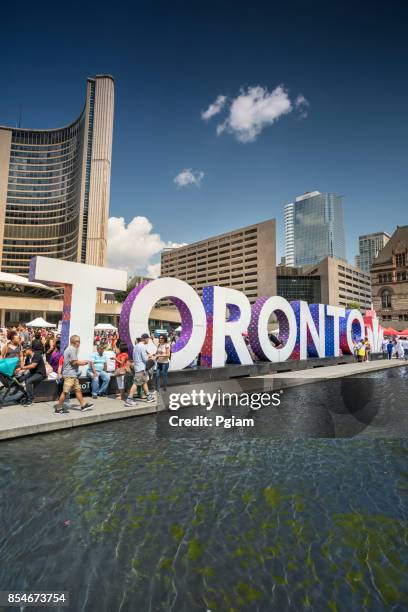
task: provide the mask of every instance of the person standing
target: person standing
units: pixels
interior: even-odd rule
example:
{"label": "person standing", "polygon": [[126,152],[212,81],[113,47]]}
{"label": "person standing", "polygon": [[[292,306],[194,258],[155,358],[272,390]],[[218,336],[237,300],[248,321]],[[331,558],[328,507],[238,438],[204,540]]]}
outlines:
{"label": "person standing", "polygon": [[352,341],[353,349],[354,361],[357,362],[358,362],[358,348],[357,350],[358,343],[355,337]]}
{"label": "person standing", "polygon": [[387,347],[388,341],[385,337],[382,342],[382,345],[383,359],[387,359]]}
{"label": "person standing", "polygon": [[31,344],[31,348],[32,348],[34,352],[40,352],[43,354],[45,351],[45,340],[43,336],[42,337],[40,331],[36,331],[32,340]]}
{"label": "person standing", "polygon": [[364,361],[365,359],[366,352],[366,348],[365,343],[363,339],[360,339],[357,344],[357,354],[358,362],[360,363]]}
{"label": "person standing", "polygon": [[371,345],[368,339],[368,337],[365,337],[364,341],[365,347],[365,361],[369,361],[371,350]]}
{"label": "person standing", "polygon": [[390,361],[392,358],[392,356],[394,345],[390,337],[387,344],[387,348],[388,358]]}
{"label": "person standing", "polygon": [[159,338],[159,342],[156,353],[156,388],[158,392],[160,389],[160,380],[162,377],[163,386],[163,390],[166,391],[167,389],[168,371],[170,363],[171,351],[170,345],[167,341],[167,337],[160,335]]}
{"label": "person standing", "polygon": [[76,396],[80,404],[80,411],[86,411],[92,409],[93,404],[85,401],[82,394],[79,382],[79,374],[80,376],[79,366],[88,365],[88,360],[78,360],[78,352],[80,344],[80,338],[77,334],[70,337],[70,345],[64,350],[64,360],[62,368],[63,386],[63,390],[55,407],[55,413],[65,413],[70,411],[63,405],[67,394],[69,396],[71,390],[74,390]]}
{"label": "person standing", "polygon": [[147,402],[153,402],[155,397],[149,392],[148,385],[149,377],[146,368],[149,357],[147,350],[147,346],[150,340],[149,335],[146,333],[141,335],[141,341],[135,345],[133,350],[134,372],[135,372],[134,381],[128,395],[128,397],[125,403],[126,406],[134,406],[133,396],[136,390],[137,386],[142,386],[145,394]]}
{"label": "person standing", "polygon": [[404,338],[403,342],[402,340],[403,355],[403,357],[407,362],[408,358],[408,340],[407,338]]}
{"label": "person standing", "polygon": [[60,358],[62,355],[60,348],[60,340],[56,340],[54,349],[50,357],[49,362],[50,365],[55,373],[57,373]]}
{"label": "person standing", "polygon": [[53,334],[49,333],[46,338],[44,345],[45,358],[48,364],[50,361],[51,356],[55,349],[55,346],[56,342]]}
{"label": "person standing", "polygon": [[28,330],[26,325],[21,325],[21,328],[20,335],[22,339],[23,348],[28,348],[30,345],[30,334]]}
{"label": "person standing", "polygon": [[116,366],[115,376],[117,385],[118,393],[117,398],[124,400],[125,398],[125,376],[126,370],[129,360],[129,356],[127,347],[126,343],[121,343],[115,347],[118,352],[115,358]]}
{"label": "person standing", "polygon": [[401,338],[398,338],[396,348],[397,358],[402,359],[404,359],[404,350],[402,340]]}

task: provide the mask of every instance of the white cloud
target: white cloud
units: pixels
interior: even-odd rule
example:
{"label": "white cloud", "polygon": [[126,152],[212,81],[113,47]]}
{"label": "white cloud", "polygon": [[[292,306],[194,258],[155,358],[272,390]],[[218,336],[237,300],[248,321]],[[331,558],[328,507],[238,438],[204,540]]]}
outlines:
{"label": "white cloud", "polygon": [[216,99],[214,103],[210,104],[206,111],[201,112],[201,118],[204,120],[208,120],[221,111],[225,104],[227,100],[226,96],[222,95],[219,95]]}
{"label": "white cloud", "polygon": [[196,187],[200,187],[204,176],[204,172],[200,171],[194,171],[190,168],[184,169],[173,179],[175,184],[180,187],[184,187],[190,185],[195,185]]}
{"label": "white cloud", "polygon": [[152,231],[153,229],[152,223],[145,217],[141,216],[135,216],[127,225],[123,217],[110,217],[108,223],[108,265],[113,268],[126,270],[134,274],[142,274],[157,275],[160,264],[151,264],[150,261],[153,257],[158,255],[163,248],[184,246],[173,242],[166,242],[162,240],[159,234]]}
{"label": "white cloud", "polygon": [[151,278],[157,278],[160,276],[161,270],[161,264],[162,263],[158,262],[156,263],[147,265],[147,276]]}
{"label": "white cloud", "polygon": [[[309,104],[305,97],[301,94],[292,102],[284,85],[280,85],[270,92],[266,88],[259,86],[249,87],[240,91],[239,95],[229,101],[227,108],[228,115],[224,121],[216,126],[217,135],[227,132],[233,134],[239,141],[244,143],[254,141],[264,128],[271,125],[281,117],[294,109],[298,110],[302,117],[306,117]],[[217,101],[205,112],[210,114],[203,118],[207,119],[220,112],[221,108],[214,112],[209,113],[211,107],[216,107]],[[226,105],[225,99],[222,106]]]}
{"label": "white cloud", "polygon": [[308,110],[309,104],[308,100],[302,95],[304,94],[299,94],[296,99],[295,102],[295,106],[296,110],[300,113],[301,118],[306,118],[308,114]]}

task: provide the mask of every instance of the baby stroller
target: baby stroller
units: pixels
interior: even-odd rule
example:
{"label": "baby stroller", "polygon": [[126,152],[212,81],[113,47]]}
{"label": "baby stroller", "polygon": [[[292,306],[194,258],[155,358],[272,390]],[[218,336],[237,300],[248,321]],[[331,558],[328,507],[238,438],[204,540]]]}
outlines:
{"label": "baby stroller", "polygon": [[8,405],[18,403],[24,403],[27,399],[27,394],[24,386],[14,373],[20,361],[18,357],[0,359],[0,382],[2,386],[0,389],[0,409],[6,404]]}

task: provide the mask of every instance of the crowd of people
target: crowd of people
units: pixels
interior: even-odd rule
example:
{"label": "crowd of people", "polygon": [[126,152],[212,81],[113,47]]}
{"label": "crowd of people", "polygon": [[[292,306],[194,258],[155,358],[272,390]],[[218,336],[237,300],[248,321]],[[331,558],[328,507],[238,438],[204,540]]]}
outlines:
{"label": "crowd of people", "polygon": [[390,360],[394,357],[398,359],[403,359],[408,361],[408,338],[404,337],[393,337],[389,337],[384,339],[382,348],[384,355]]}
{"label": "crowd of people", "polygon": [[[30,406],[34,401],[35,386],[45,379],[54,380],[59,386],[59,398],[55,408],[55,413],[62,414],[69,412],[69,399],[72,392],[79,401],[81,411],[91,410],[95,400],[112,392],[128,406],[135,406],[135,400],[143,399],[147,402],[154,402],[154,392],[167,389],[168,375],[173,345],[177,339],[175,334],[160,334],[157,338],[147,333],[136,339],[131,355],[127,344],[121,340],[117,331],[94,332],[94,350],[88,359],[80,360],[78,355],[80,340],[78,335],[71,336],[69,346],[62,350],[60,333],[44,329],[30,329],[23,325],[0,330],[0,373],[2,360],[12,360],[15,365],[13,375],[24,388],[23,403]],[[396,358],[408,360],[408,339],[404,337],[386,337],[383,342],[382,348],[385,358]],[[368,337],[353,340],[355,359],[359,362],[369,361],[372,349]],[[80,376],[89,378],[92,401],[86,401],[83,396],[80,381]],[[269,340],[277,347],[283,346],[281,340],[272,333]],[[199,365],[199,358],[193,366]]]}
{"label": "crowd of people", "polygon": [[[391,336],[385,337],[382,343],[382,350],[384,358],[390,360],[393,358],[408,360],[408,340],[406,337]],[[369,361],[372,348],[368,338],[367,337],[359,339],[353,339],[354,353],[357,362],[362,362]]]}
{"label": "crowd of people", "polygon": [[[117,331],[95,332],[94,339],[94,351],[86,360],[79,360],[80,337],[76,335],[71,336],[69,346],[62,350],[60,333],[45,329],[30,329],[22,325],[0,331],[0,365],[2,359],[15,360],[14,376],[24,385],[25,392],[22,401],[25,405],[33,404],[35,387],[44,379],[55,380],[59,387],[59,398],[54,411],[61,414],[69,412],[69,398],[72,392],[79,401],[81,411],[92,410],[93,401],[110,392],[130,406],[135,404],[134,399],[143,399],[149,402],[154,401],[154,390],[166,390],[172,347],[177,338],[175,334],[160,334],[157,338],[146,333],[136,340],[131,357],[127,344],[121,341]],[[92,401],[85,401],[81,390],[80,379],[81,375],[89,378]]]}

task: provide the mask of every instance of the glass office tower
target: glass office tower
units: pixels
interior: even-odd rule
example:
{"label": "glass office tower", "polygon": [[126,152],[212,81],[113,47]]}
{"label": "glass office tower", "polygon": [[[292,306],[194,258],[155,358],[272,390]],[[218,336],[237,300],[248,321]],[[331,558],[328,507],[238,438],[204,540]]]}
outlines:
{"label": "glass office tower", "polygon": [[291,256],[289,265],[301,266],[317,264],[326,257],[331,257],[346,260],[345,236],[343,216],[342,197],[331,193],[323,193],[316,191],[307,193],[296,198],[295,202],[285,206],[285,252]]}
{"label": "glass office tower", "polygon": [[30,259],[34,255],[41,255],[102,266],[106,264],[107,229],[109,202],[113,124],[114,84],[110,75],[101,75],[88,80],[85,106],[79,117],[68,126],[56,129],[36,130],[21,128],[0,127],[0,255],[1,271],[28,276]]}
{"label": "glass office tower", "polygon": [[356,263],[358,263],[358,267],[365,272],[370,273],[371,266],[377,256],[382,250],[390,239],[390,235],[384,232],[377,232],[365,235],[359,237],[359,255],[356,256]]}

